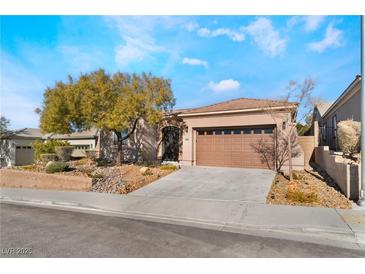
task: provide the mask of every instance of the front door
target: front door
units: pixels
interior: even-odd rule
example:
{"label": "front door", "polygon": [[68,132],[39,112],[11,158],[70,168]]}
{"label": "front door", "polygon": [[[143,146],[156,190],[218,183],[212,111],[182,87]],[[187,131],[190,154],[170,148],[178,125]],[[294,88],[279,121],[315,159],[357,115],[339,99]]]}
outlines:
{"label": "front door", "polygon": [[163,129],[163,151],[162,160],[165,161],[178,161],[179,153],[179,128],[178,128],[174,126],[168,126]]}

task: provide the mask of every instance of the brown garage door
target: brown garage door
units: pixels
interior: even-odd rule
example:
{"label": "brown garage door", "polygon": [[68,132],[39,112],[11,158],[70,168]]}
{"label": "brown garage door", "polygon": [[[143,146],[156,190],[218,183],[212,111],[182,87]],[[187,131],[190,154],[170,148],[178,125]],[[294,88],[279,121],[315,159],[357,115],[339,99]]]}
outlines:
{"label": "brown garage door", "polygon": [[249,128],[223,129],[197,130],[196,155],[197,165],[206,166],[236,167],[255,168],[274,169],[274,161],[270,157],[266,157],[261,153],[257,152],[257,146],[262,140],[266,145],[273,146],[274,144],[274,127],[253,127]]}

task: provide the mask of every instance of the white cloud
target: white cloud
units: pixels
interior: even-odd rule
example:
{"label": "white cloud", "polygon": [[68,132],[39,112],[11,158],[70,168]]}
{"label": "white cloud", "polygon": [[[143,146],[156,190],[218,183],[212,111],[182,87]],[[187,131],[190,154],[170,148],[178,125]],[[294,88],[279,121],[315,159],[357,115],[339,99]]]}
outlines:
{"label": "white cloud", "polygon": [[199,30],[198,28],[197,34],[202,37],[209,37],[226,36],[231,40],[235,42],[239,42],[244,41],[245,37],[245,35],[241,32],[237,31],[227,28],[220,28],[212,30],[211,30],[207,28],[200,28]]}
{"label": "white cloud", "polygon": [[304,30],[307,32],[311,32],[317,30],[324,21],[325,20],[325,16],[292,16],[288,21],[288,26],[291,27],[292,27],[298,24],[303,23]]}
{"label": "white cloud", "polygon": [[203,60],[192,58],[190,58],[184,57],[182,61],[183,64],[186,64],[196,66],[202,66],[206,68],[208,67],[208,62]]}
{"label": "white cloud", "polygon": [[193,31],[199,28],[199,24],[198,24],[194,22],[189,22],[185,25],[185,29],[191,32],[192,31]]}
{"label": "white cloud", "polygon": [[285,50],[287,41],[283,38],[280,37],[279,31],[275,30],[272,24],[271,20],[263,17],[258,18],[258,19],[247,26],[240,28],[244,31],[251,35],[255,43],[265,52],[274,57],[284,52]]}
{"label": "white cloud", "polygon": [[207,28],[200,28],[197,32],[198,35],[202,37],[209,37],[211,35],[211,31]]}
{"label": "white cloud", "polygon": [[112,17],[106,17],[106,21],[110,23],[111,27],[116,28],[119,32],[123,42],[115,48],[115,60],[118,66],[123,67],[123,68],[134,62],[140,62],[152,56],[156,53],[165,52],[169,52],[166,48],[158,44],[158,43],[154,38],[155,30],[162,27],[167,29],[175,27],[179,23],[181,22],[170,17],[160,16],[114,16]]}
{"label": "white cloud", "polygon": [[315,42],[309,43],[308,45],[311,50],[315,51],[320,53],[324,51],[328,48],[335,48],[339,47],[343,45],[343,32],[333,26],[333,22],[327,26],[324,38],[322,40]]}
{"label": "white cloud", "polygon": [[304,30],[308,32],[316,30],[321,24],[324,21],[325,17],[326,16],[306,16],[305,19],[305,23]]}
{"label": "white cloud", "polygon": [[72,73],[86,72],[97,68],[101,65],[100,61],[104,59],[104,54],[99,50],[93,49],[92,47],[88,47],[62,44],[55,49],[62,54],[63,58],[67,63],[70,67]]}
{"label": "white cloud", "polygon": [[212,82],[214,81],[209,82],[208,87],[212,90],[217,93],[221,93],[222,92],[236,90],[240,88],[240,84],[238,81],[231,79],[225,79],[227,80],[222,80],[219,82]]}
{"label": "white cloud", "polygon": [[115,52],[115,58],[116,62],[119,66],[124,67],[133,62],[140,62],[154,53],[162,52],[166,50],[161,46],[156,45],[154,41],[144,38],[124,36],[125,43],[120,45],[116,47]]}

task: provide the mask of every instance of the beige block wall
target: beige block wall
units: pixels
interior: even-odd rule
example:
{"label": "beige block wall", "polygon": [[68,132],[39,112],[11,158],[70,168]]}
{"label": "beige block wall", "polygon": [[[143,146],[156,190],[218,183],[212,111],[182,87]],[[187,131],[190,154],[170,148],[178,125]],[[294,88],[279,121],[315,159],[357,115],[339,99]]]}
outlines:
{"label": "beige block wall", "polygon": [[342,156],[335,155],[330,151],[328,146],[320,146],[315,148],[315,161],[320,167],[326,171],[331,178],[335,181],[342,191],[346,197],[356,200],[359,198],[360,188],[360,170],[359,165],[354,164],[352,165],[343,162]]}
{"label": "beige block wall", "polygon": [[57,175],[51,174],[42,173],[26,171],[7,169],[0,169],[0,186],[5,187],[37,188],[45,189],[68,190],[77,190],[75,191],[89,190],[91,187],[91,178],[78,176]]}

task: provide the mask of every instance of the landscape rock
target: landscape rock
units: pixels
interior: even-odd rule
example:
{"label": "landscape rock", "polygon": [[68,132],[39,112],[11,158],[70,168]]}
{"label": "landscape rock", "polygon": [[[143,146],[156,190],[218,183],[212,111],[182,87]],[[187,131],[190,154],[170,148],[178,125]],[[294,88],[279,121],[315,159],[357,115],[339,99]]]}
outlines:
{"label": "landscape rock", "polygon": [[46,168],[55,162],[56,161],[48,161],[46,165],[45,164],[45,168]]}
{"label": "landscape rock", "polygon": [[141,167],[139,171],[140,171],[141,174],[145,174],[149,169],[148,167]]}

